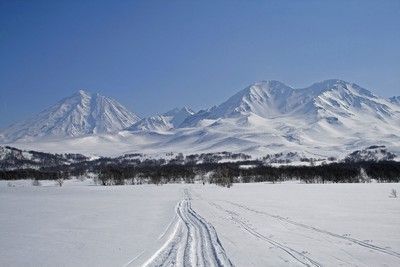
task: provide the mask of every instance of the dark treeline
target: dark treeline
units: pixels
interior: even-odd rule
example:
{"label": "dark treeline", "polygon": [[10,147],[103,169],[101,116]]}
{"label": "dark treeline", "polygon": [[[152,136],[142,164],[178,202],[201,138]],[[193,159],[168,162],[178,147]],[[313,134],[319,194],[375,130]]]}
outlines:
{"label": "dark treeline", "polygon": [[11,170],[3,171],[5,170],[0,170],[0,180],[12,180],[25,179],[46,180],[56,180],[61,178],[66,179],[70,177],[68,173],[64,173],[59,171],[47,171],[43,170],[27,169],[20,169],[18,170]]}
{"label": "dark treeline", "polygon": [[326,164],[313,166],[285,166],[275,167],[267,165],[261,161],[250,161],[219,163],[211,162],[197,164],[189,162],[184,163],[166,162],[162,159],[156,160],[133,161],[128,164],[124,162],[118,162],[105,158],[94,161],[88,161],[66,165],[46,167],[38,169],[29,169],[7,170],[0,171],[0,179],[4,180],[27,179],[67,179],[73,176],[83,176],[89,172],[97,175],[99,183],[105,185],[111,185],[126,184],[128,179],[133,184],[150,183],[155,184],[181,182],[191,183],[196,180],[229,186],[233,183],[264,182],[276,182],[297,179],[307,183],[324,183],[328,182],[339,183],[347,183],[368,182],[371,178],[381,182],[400,182],[400,162],[388,161],[347,162]]}
{"label": "dark treeline", "polygon": [[90,159],[80,154],[73,154],[69,153],[63,154],[54,154],[35,151],[25,151],[15,148],[7,146],[4,147],[0,146],[0,156],[2,156],[0,162],[0,170],[28,169],[37,169],[41,167],[59,166],[68,164],[82,162]]}

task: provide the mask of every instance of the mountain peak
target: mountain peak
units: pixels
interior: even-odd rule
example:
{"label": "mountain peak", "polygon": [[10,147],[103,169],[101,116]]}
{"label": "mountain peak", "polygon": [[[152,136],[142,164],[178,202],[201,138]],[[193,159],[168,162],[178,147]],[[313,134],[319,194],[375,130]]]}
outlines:
{"label": "mountain peak", "polygon": [[400,105],[400,96],[394,96],[390,98],[389,99],[390,102],[395,104]]}
{"label": "mountain peak", "polygon": [[287,85],[280,81],[276,80],[260,80],[262,81],[258,81],[252,84],[255,85],[267,85],[272,87],[283,86],[287,87]]}
{"label": "mountain peak", "polygon": [[186,106],[180,108],[178,107],[176,107],[162,114],[162,115],[167,116],[175,116],[180,113],[183,113],[194,114],[194,111],[190,108]]}
{"label": "mountain peak", "polygon": [[4,142],[11,142],[22,139],[25,140],[35,140],[39,138],[50,137],[75,137],[89,134],[106,133],[112,132],[124,129],[139,120],[138,116],[128,110],[115,100],[98,94],[92,94],[85,90],[80,90],[69,97],[65,98],[49,108],[44,110],[40,113],[22,122],[16,123],[5,129],[1,134],[2,138]]}
{"label": "mountain peak", "polygon": [[179,127],[185,120],[187,118],[190,116],[192,116],[195,112],[189,108],[185,106],[186,107],[181,108],[178,112],[174,114],[172,120],[171,118],[171,123],[172,123],[174,127]]}
{"label": "mountain peak", "polygon": [[284,100],[292,94],[293,90],[292,88],[276,80],[271,80],[267,81],[262,81],[256,82],[235,94],[223,103],[215,108],[210,110],[210,118],[229,117],[251,112],[262,117],[276,115],[279,111]]}
{"label": "mountain peak", "polygon": [[369,91],[354,83],[351,83],[343,80],[337,79],[331,79],[327,80],[324,80],[324,81],[312,84],[310,87],[303,89],[310,92],[310,94],[317,95],[321,94],[328,91],[332,91],[333,90],[338,91],[338,90],[342,92],[342,94],[347,94],[351,95],[356,96],[356,95],[370,98],[377,98],[376,96]]}
{"label": "mountain peak", "polygon": [[191,113],[193,114],[194,112],[190,107],[184,106],[181,110],[181,111]]}
{"label": "mountain peak", "polygon": [[185,106],[181,108],[177,107],[173,109],[168,111],[161,115],[157,115],[149,117],[142,119],[131,126],[127,130],[136,131],[150,131],[161,132],[170,130],[178,127],[182,124],[185,119],[193,115],[195,113],[189,108]]}
{"label": "mountain peak", "polygon": [[349,85],[351,84],[343,80],[337,79],[330,79],[322,81],[315,83],[314,83],[310,86],[304,89],[308,90],[307,89],[312,91],[316,93],[321,93],[325,91],[330,90],[337,88],[347,88],[348,84]]}
{"label": "mountain peak", "polygon": [[88,90],[84,89],[80,89],[74,94],[77,95],[84,97],[88,97],[92,95]]}
{"label": "mountain peak", "polygon": [[273,118],[279,116],[304,116],[313,121],[318,120],[327,116],[335,117],[346,116],[353,116],[355,112],[367,112],[372,116],[377,111],[377,116],[384,117],[390,116],[391,112],[385,104],[377,100],[378,98],[369,91],[353,83],[338,79],[331,79],[315,83],[309,87],[302,89],[294,89],[279,81],[273,80],[259,81],[252,84],[237,93],[221,104],[201,114],[196,114],[186,121],[186,125],[196,125],[201,119],[215,119],[252,114],[265,118]]}
{"label": "mountain peak", "polygon": [[321,84],[334,85],[341,85],[352,84],[348,82],[340,79],[326,79],[328,80],[324,80],[320,82]]}
{"label": "mountain peak", "polygon": [[243,92],[251,92],[249,93],[255,92],[259,93],[262,91],[266,92],[268,91],[272,91],[281,90],[279,91],[286,90],[292,90],[292,88],[281,82],[276,80],[261,80],[263,81],[259,81],[255,82],[244,89]]}

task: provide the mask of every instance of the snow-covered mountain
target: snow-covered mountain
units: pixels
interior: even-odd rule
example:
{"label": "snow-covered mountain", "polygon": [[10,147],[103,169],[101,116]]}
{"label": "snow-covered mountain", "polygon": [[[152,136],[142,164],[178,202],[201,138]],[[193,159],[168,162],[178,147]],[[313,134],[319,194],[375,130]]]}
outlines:
{"label": "snow-covered mountain", "polygon": [[128,128],[128,130],[135,131],[168,131],[175,128],[179,127],[185,119],[193,115],[194,113],[190,108],[184,107],[180,109],[179,108],[175,108],[161,115],[157,115],[142,119]]}
{"label": "snow-covered mountain", "polygon": [[169,118],[169,117],[161,115],[157,115],[145,118],[144,118],[140,120],[127,129],[133,131],[156,131],[154,132],[163,131],[168,131],[174,128]]}
{"label": "snow-covered mountain", "polygon": [[365,89],[355,84],[339,80],[326,80],[302,89],[295,89],[276,81],[266,81],[254,83],[216,107],[201,111],[185,120],[182,126],[187,127],[176,133],[174,139],[178,144],[184,139],[188,147],[200,147],[205,150],[219,150],[242,151],[247,153],[257,151],[261,153],[277,151],[306,151],[328,155],[340,151],[350,151],[378,143],[390,147],[400,147],[400,107],[388,100],[377,96]]}
{"label": "snow-covered mountain", "polygon": [[393,103],[399,105],[400,105],[400,96],[394,96],[389,99],[391,103]]}
{"label": "snow-covered mountain", "polygon": [[71,96],[60,101],[58,103],[25,121],[14,124],[10,126],[0,133],[0,138],[5,142],[9,142],[27,140],[33,140],[49,138],[54,138],[77,137],[90,134],[111,133],[121,130],[131,125],[139,120],[138,116],[128,110],[115,100],[98,94],[93,94],[83,90],[80,90]]}
{"label": "snow-covered mountain", "polygon": [[339,80],[327,80],[302,89],[295,89],[277,81],[264,81],[255,83],[236,94],[221,104],[208,110],[200,112],[188,118],[183,125],[187,127],[194,126],[200,121],[207,119],[235,118],[252,114],[267,119],[271,119],[281,117],[291,117],[295,118],[300,117],[312,121],[324,119],[332,123],[339,123],[339,118],[345,118],[361,116],[363,120],[367,116],[372,116],[380,119],[391,118],[395,117],[398,109],[392,105],[396,99],[389,101],[385,99],[377,97],[367,90],[355,84],[349,83]]}
{"label": "snow-covered mountain", "polygon": [[172,117],[171,118],[171,122],[172,124],[175,128],[180,127],[184,120],[193,115],[195,112],[191,109],[187,107],[184,107],[180,109],[176,108],[172,110],[165,113],[164,116]]}
{"label": "snow-covered mountain", "polygon": [[202,152],[218,152],[222,151],[239,152],[255,155],[278,153],[298,152],[303,155],[336,156],[346,155],[353,151],[374,145],[385,145],[390,152],[400,152],[400,107],[395,98],[390,99],[382,98],[355,84],[339,80],[326,80],[301,89],[296,89],[277,81],[263,81],[252,84],[217,106],[194,113],[189,108],[175,109],[164,114],[142,119],[123,131],[106,135],[91,135],[80,138],[30,143],[19,143],[16,147],[39,149],[43,151],[61,152],[92,153],[114,155],[120,153],[152,153],[181,152],[190,154]]}

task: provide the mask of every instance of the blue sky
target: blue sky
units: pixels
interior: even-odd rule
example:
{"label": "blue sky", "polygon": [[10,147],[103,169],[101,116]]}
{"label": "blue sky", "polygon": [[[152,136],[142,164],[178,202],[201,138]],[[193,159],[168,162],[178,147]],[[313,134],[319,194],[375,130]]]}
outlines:
{"label": "blue sky", "polygon": [[400,1],[244,1],[104,1],[100,0],[92,1],[24,1],[0,1],[0,127],[28,117],[82,88],[115,98],[131,110],[142,116],[163,112],[176,106],[188,105],[198,110],[219,103],[254,81],[275,79],[299,88],[324,79],[337,78],[357,83],[379,95],[387,97],[400,94]]}

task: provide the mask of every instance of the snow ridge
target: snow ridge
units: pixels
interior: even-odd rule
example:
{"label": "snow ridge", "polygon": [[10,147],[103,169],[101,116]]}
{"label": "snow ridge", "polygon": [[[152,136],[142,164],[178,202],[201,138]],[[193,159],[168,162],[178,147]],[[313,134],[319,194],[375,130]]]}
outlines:
{"label": "snow ridge", "polygon": [[56,104],[33,117],[25,121],[14,124],[4,130],[1,134],[0,139],[2,138],[4,142],[10,142],[18,140],[30,140],[38,138],[71,137],[76,137],[91,134],[112,133],[124,129],[139,120],[138,116],[129,111],[115,100],[98,94],[92,94],[84,90],[80,90],[71,96],[60,101]]}
{"label": "snow ridge", "polygon": [[157,115],[142,119],[128,128],[128,130],[135,131],[154,131],[158,132],[167,131],[179,127],[185,119],[193,115],[195,113],[190,108],[184,107],[180,109],[179,108],[175,108],[161,115]]}
{"label": "snow ridge", "polygon": [[400,96],[394,96],[390,98],[389,101],[394,104],[400,105]]}

